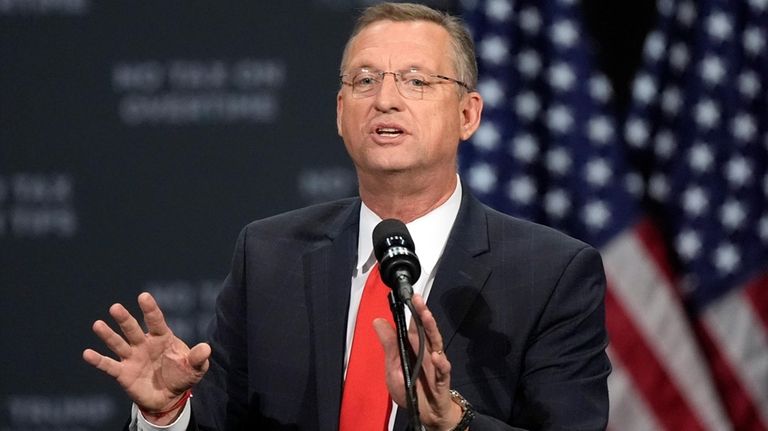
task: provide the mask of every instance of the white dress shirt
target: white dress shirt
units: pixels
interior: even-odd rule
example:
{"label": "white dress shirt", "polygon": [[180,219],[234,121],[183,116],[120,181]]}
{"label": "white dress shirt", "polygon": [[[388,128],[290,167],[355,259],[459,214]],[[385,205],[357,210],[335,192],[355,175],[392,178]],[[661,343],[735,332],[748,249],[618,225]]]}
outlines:
{"label": "white dress shirt", "polygon": [[[457,177],[457,186],[447,201],[430,212],[406,225],[415,245],[415,250],[421,266],[421,275],[413,287],[415,293],[419,293],[426,301],[435,277],[435,269],[446,245],[448,237],[458,214],[462,193],[461,184]],[[345,375],[350,354],[357,314],[364,286],[370,271],[376,262],[373,252],[372,233],[375,227],[382,219],[363,203],[360,208],[357,261],[351,280],[350,304],[348,312],[344,365]],[[182,431],[188,426],[191,413],[190,403],[188,401],[179,418],[172,424],[165,426],[158,426],[150,424],[133,404],[131,422],[129,427],[130,431],[155,431],[159,430]],[[394,402],[389,423],[389,431],[393,429],[397,410]],[[410,311],[405,308],[406,322],[410,323]]]}

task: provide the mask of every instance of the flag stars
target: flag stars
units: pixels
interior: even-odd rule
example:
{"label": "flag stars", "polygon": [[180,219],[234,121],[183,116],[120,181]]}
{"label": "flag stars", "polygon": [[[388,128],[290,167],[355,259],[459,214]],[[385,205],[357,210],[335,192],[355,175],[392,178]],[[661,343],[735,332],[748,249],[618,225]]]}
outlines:
{"label": "flag stars", "polygon": [[731,21],[725,13],[721,12],[713,12],[706,20],[706,28],[710,37],[720,42],[724,41],[732,35],[733,30]]}
{"label": "flag stars", "polygon": [[486,6],[486,15],[491,19],[500,22],[508,21],[512,13],[512,6],[508,0],[489,0]]}
{"label": "flag stars", "polygon": [[571,167],[572,163],[571,157],[565,149],[561,148],[554,148],[547,153],[546,160],[546,167],[552,172],[562,176],[568,173]]}
{"label": "flag stars", "polygon": [[549,68],[548,78],[550,85],[557,90],[562,91],[568,91],[572,89],[576,79],[575,75],[571,68],[566,63],[558,63]]}
{"label": "flag stars", "polygon": [[600,74],[596,74],[591,77],[589,81],[589,93],[591,97],[599,101],[604,103],[609,101],[612,95],[612,89],[610,84],[606,77]]}
{"label": "flag stars", "polygon": [[508,195],[510,199],[524,205],[527,205],[531,203],[537,192],[536,186],[529,176],[523,176],[511,180],[508,185]]}
{"label": "flag stars", "polygon": [[518,55],[517,64],[518,69],[523,76],[529,79],[532,79],[536,77],[540,71],[542,66],[541,60],[538,54],[532,50],[525,50]]}
{"label": "flag stars", "polygon": [[768,244],[768,214],[762,216],[758,223],[758,234],[763,242],[767,244]]}
{"label": "flag stars", "polygon": [[722,275],[726,275],[735,271],[740,263],[741,258],[739,252],[732,244],[724,243],[717,247],[714,253],[713,260],[713,264]]}
{"label": "flag stars", "polygon": [[653,31],[648,37],[645,46],[644,52],[646,57],[653,61],[657,61],[661,59],[665,52],[666,48],[666,41],[663,35],[658,31]]}
{"label": "flag stars", "polygon": [[754,71],[749,70],[744,72],[739,75],[737,84],[741,94],[748,98],[753,99],[756,97],[761,90],[761,85],[759,79]]}
{"label": "flag stars", "polygon": [[725,68],[721,59],[717,56],[709,55],[700,63],[700,72],[701,76],[706,83],[712,86],[720,84],[725,76],[726,72]]}
{"label": "flag stars", "polygon": [[552,130],[564,134],[570,131],[574,122],[573,116],[568,108],[562,105],[558,105],[547,110],[546,119],[547,126]]}
{"label": "flag stars", "polygon": [[711,100],[707,99],[697,103],[694,109],[694,117],[697,124],[704,129],[711,129],[719,124],[720,116],[720,110],[717,104]]}
{"label": "flag stars", "polygon": [[598,116],[590,119],[587,126],[587,135],[591,141],[600,144],[606,144],[614,137],[614,127],[608,118],[604,116]]}
{"label": "flag stars", "polygon": [[635,81],[633,87],[633,95],[635,100],[643,104],[648,104],[652,102],[655,97],[657,92],[657,86],[652,77],[645,73],[642,73]]}
{"label": "flag stars", "polygon": [[547,214],[551,217],[558,219],[565,217],[571,207],[571,202],[567,193],[560,189],[555,189],[546,193],[544,197],[544,207]]}
{"label": "flag stars", "polygon": [[714,156],[711,149],[707,144],[699,142],[692,147],[689,153],[688,161],[691,168],[698,173],[705,173],[711,170],[714,162]]}
{"label": "flag stars", "polygon": [[590,228],[598,230],[603,229],[608,223],[611,217],[611,213],[606,204],[601,201],[594,201],[584,205],[582,216],[584,223]]}
{"label": "flag stars", "polygon": [[677,18],[679,22],[683,25],[687,27],[691,26],[691,25],[696,18],[697,12],[695,7],[691,1],[687,1],[680,4],[678,8]]}
{"label": "flag stars", "polygon": [[538,11],[535,7],[527,7],[520,12],[519,17],[519,24],[522,30],[527,34],[532,36],[538,34],[541,28],[542,22],[541,16]]}
{"label": "flag stars", "polygon": [[675,247],[678,254],[684,261],[689,262],[699,256],[702,248],[702,242],[700,236],[696,231],[689,229],[683,229],[677,236],[675,240]]}
{"label": "flag stars", "polygon": [[498,146],[501,136],[496,126],[493,122],[487,121],[480,125],[473,138],[474,146],[480,150],[489,151],[495,150]]}
{"label": "flag stars", "polygon": [[742,226],[743,223],[746,218],[746,212],[743,205],[738,200],[730,199],[721,207],[720,214],[720,221],[724,227],[732,231],[737,229]]}
{"label": "flag stars", "polygon": [[625,132],[625,136],[629,144],[636,148],[644,148],[647,143],[649,135],[648,125],[645,121],[639,118],[632,118],[627,123]]}
{"label": "flag stars", "polygon": [[532,135],[528,134],[526,134],[515,137],[512,143],[512,153],[515,158],[525,163],[531,163],[538,157],[539,153],[538,143]]}
{"label": "flag stars", "polygon": [[732,121],[732,133],[735,138],[744,143],[750,142],[756,137],[757,131],[757,127],[754,118],[748,113],[743,112],[736,115]]}
{"label": "flag stars", "polygon": [[659,173],[655,173],[649,178],[648,191],[649,195],[654,199],[659,202],[665,202],[669,196],[670,188],[667,178],[663,174]]}
{"label": "flag stars", "polygon": [[766,36],[758,27],[752,27],[745,30],[743,34],[743,44],[747,53],[754,57],[758,56],[764,51],[766,44]]}
{"label": "flag stars", "polygon": [[573,22],[569,20],[562,20],[555,23],[551,28],[550,37],[557,47],[563,49],[571,48],[575,44],[578,39],[578,32]]}
{"label": "flag stars", "polygon": [[480,81],[478,85],[478,90],[482,96],[485,104],[492,108],[498,108],[505,99],[505,91],[499,81],[495,79],[488,78]]}
{"label": "flag stars", "polygon": [[685,69],[688,64],[690,60],[690,55],[689,51],[687,47],[684,43],[678,41],[670,50],[670,55],[669,60],[671,65],[677,72],[681,72]]}
{"label": "flag stars", "polygon": [[635,197],[642,197],[644,190],[645,185],[642,176],[635,172],[630,172],[625,175],[624,184],[625,188],[629,194]]}
{"label": "flag stars", "polygon": [[669,160],[675,152],[677,148],[677,144],[675,138],[669,130],[663,130],[658,133],[655,139],[654,151],[657,157],[664,160]]}
{"label": "flag stars", "polygon": [[507,41],[503,38],[499,36],[489,36],[480,41],[479,46],[480,57],[488,63],[495,65],[499,65],[505,62],[509,55],[509,50]]}
{"label": "flag stars", "polygon": [[687,189],[683,194],[683,210],[691,216],[696,217],[701,216],[708,207],[708,197],[702,188],[697,186],[694,186]]}
{"label": "flag stars", "polygon": [[765,12],[768,8],[768,0],[749,0],[749,4],[755,11],[760,12]]}
{"label": "flag stars", "polygon": [[603,159],[593,159],[588,162],[586,166],[586,180],[591,184],[598,187],[603,187],[611,180],[613,173],[607,162]]}
{"label": "flag stars", "polygon": [[662,101],[661,103],[663,111],[668,115],[672,116],[676,115],[679,111],[682,105],[682,97],[678,88],[676,87],[668,87],[662,94]]}
{"label": "flag stars", "polygon": [[750,163],[744,156],[735,156],[728,161],[725,166],[725,174],[726,178],[731,185],[736,188],[742,187],[748,183],[752,176],[752,168]]}
{"label": "flag stars", "polygon": [[481,193],[490,193],[496,185],[497,181],[497,176],[495,171],[492,166],[487,163],[478,163],[471,166],[468,171],[468,180],[471,187]]}
{"label": "flag stars", "polygon": [[661,0],[657,2],[658,10],[660,14],[667,17],[671,16],[674,11],[674,4],[673,0]]}
{"label": "flag stars", "polygon": [[535,119],[539,112],[541,107],[538,97],[532,92],[527,91],[519,94],[515,99],[515,108],[517,115],[528,121],[531,121]]}

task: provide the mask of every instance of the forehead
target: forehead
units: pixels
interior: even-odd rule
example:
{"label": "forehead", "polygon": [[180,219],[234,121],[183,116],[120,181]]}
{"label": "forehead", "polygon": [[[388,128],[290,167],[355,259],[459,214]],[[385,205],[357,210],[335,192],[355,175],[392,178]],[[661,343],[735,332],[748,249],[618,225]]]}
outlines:
{"label": "forehead", "polygon": [[367,26],[356,35],[352,41],[349,48],[347,66],[351,68],[367,66],[391,70],[414,66],[427,68],[447,73],[446,67],[452,67],[449,34],[443,27],[433,22],[421,21],[396,22],[390,21],[379,21]]}

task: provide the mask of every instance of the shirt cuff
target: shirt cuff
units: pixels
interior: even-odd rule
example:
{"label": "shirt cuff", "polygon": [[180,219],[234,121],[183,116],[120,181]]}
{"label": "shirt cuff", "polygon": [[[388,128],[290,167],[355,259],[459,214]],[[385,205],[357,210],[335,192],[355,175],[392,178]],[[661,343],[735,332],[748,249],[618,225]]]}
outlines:
{"label": "shirt cuff", "polygon": [[129,426],[129,431],[155,431],[159,430],[174,431],[185,431],[190,422],[191,412],[191,403],[187,402],[178,418],[172,423],[168,425],[162,426],[151,424],[141,413],[135,403],[132,405],[131,414],[131,422]]}

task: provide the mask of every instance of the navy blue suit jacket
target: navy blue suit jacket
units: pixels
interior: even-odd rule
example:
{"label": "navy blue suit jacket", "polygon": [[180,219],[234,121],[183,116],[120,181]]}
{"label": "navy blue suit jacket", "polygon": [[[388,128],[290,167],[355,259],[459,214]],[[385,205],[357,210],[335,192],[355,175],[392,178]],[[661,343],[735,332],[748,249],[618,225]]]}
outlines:
{"label": "navy blue suit jacket", "polygon": [[[446,245],[428,301],[444,339],[446,355],[452,364],[452,386],[474,405],[479,414],[470,426],[473,431],[514,429],[604,430],[608,414],[607,377],[611,368],[605,352],[607,337],[604,325],[604,276],[600,257],[593,248],[549,228],[516,219],[487,208],[465,191],[458,217]],[[194,391],[192,429],[209,430],[337,430],[343,380],[343,363],[351,276],[356,259],[360,200],[352,198],[293,211],[249,224],[239,236],[231,270],[219,298],[210,340],[213,350],[210,370]],[[406,429],[405,412],[399,411],[395,430]]]}

